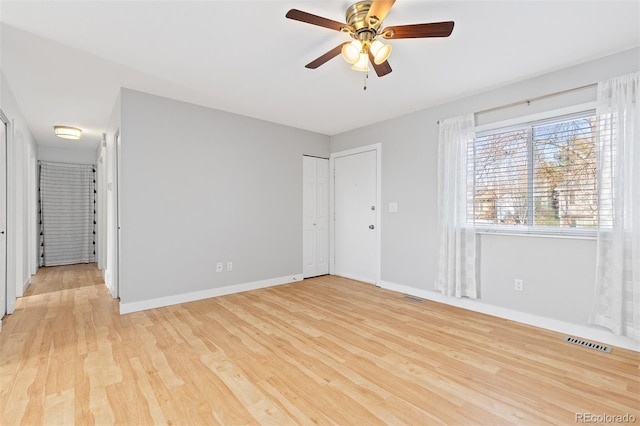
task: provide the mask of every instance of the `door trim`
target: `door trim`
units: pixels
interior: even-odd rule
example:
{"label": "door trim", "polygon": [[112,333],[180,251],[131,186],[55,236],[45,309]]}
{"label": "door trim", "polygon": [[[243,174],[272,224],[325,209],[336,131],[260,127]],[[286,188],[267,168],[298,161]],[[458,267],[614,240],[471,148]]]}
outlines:
{"label": "door trim", "polygon": [[342,151],[331,153],[329,170],[330,174],[330,185],[329,189],[330,193],[330,226],[329,230],[330,234],[330,242],[329,273],[335,276],[335,160],[338,158],[367,152],[372,151],[376,151],[376,207],[377,211],[375,229],[376,233],[375,262],[375,280],[374,284],[378,287],[381,280],[381,183],[381,154],[382,148],[381,143],[378,143],[369,145]]}
{"label": "door trim", "polygon": [[115,189],[114,197],[115,209],[115,215],[114,219],[115,223],[115,235],[114,248],[115,252],[114,261],[114,275],[113,279],[114,287],[114,298],[120,298],[121,264],[121,197],[120,193],[121,189],[121,139],[120,128],[118,128],[114,135],[115,163],[115,174],[114,183]]}
{"label": "door trim", "polygon": [[2,237],[4,240],[4,250],[3,257],[0,261],[4,263],[3,271],[4,275],[0,279],[4,281],[4,285],[0,289],[2,292],[2,306],[0,306],[0,332],[2,328],[2,317],[9,312],[8,272],[8,225],[8,187],[7,183],[8,179],[8,163],[7,159],[8,149],[8,121],[1,109],[0,111],[0,132],[4,134],[4,146],[0,147],[4,152],[2,157],[4,172],[4,189],[3,194],[4,200],[4,212],[1,213],[4,215],[4,223],[0,230],[2,231]]}
{"label": "door trim", "polygon": [[15,167],[12,131],[13,124],[0,108],[0,121],[4,122],[5,142],[4,151],[5,171],[5,238],[5,264],[4,313],[8,315],[13,313],[15,308],[15,302],[17,291],[16,285],[15,258],[15,238],[11,230],[15,229],[14,212],[13,208],[15,195],[14,188],[14,183]]}

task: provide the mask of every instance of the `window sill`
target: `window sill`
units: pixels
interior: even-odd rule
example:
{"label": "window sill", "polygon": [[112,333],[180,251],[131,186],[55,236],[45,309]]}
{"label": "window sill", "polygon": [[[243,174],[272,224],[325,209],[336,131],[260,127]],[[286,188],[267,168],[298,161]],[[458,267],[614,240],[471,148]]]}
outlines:
{"label": "window sill", "polygon": [[597,237],[597,234],[595,230],[579,230],[567,232],[550,232],[542,230],[507,230],[492,228],[481,228],[475,227],[476,234],[483,235],[497,235],[506,236],[527,237],[550,238],[568,239],[589,240],[595,241]]}

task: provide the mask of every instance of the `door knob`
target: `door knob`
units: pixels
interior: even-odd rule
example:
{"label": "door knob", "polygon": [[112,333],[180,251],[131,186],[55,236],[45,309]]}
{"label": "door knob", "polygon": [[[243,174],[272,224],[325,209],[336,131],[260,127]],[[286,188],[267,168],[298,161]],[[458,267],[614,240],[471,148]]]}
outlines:
{"label": "door knob", "polygon": [[372,230],[375,228],[374,225],[369,225],[369,229],[373,229]]}

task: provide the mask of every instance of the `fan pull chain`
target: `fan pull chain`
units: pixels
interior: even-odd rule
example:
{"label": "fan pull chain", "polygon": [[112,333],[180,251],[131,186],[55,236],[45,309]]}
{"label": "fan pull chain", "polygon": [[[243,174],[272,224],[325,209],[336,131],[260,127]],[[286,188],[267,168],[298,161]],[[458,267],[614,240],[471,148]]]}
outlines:
{"label": "fan pull chain", "polygon": [[367,86],[368,72],[365,72],[364,75],[364,81],[363,90],[367,91]]}

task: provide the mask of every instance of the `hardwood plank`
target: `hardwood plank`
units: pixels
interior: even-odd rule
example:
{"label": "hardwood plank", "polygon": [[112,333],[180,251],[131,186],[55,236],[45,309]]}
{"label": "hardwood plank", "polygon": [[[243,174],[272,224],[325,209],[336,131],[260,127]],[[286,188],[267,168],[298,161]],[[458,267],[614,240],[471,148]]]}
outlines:
{"label": "hardwood plank", "polygon": [[565,343],[557,333],[428,301],[419,304],[403,300],[400,294],[340,277],[326,276],[274,287],[120,316],[94,264],[41,268],[25,296],[17,301],[15,314],[5,317],[0,335],[0,423],[4,425],[23,424],[344,424],[574,424],[578,413],[632,415],[640,420],[640,354],[616,347],[609,355]]}

